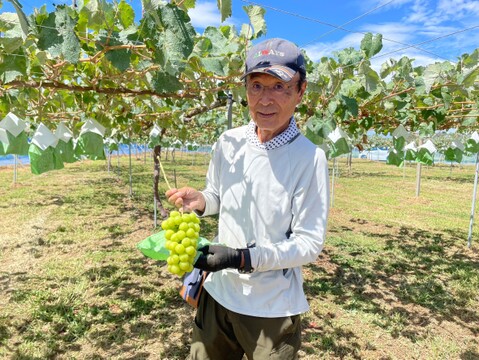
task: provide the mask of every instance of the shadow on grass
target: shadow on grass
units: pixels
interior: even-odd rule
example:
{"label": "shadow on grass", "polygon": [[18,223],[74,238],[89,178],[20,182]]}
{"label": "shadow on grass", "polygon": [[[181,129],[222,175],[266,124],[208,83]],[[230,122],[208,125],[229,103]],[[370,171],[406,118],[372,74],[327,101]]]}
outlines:
{"label": "shadow on grass", "polygon": [[470,351],[468,350],[464,352],[460,355],[460,360],[475,360],[479,359],[479,352],[477,351]]}
{"label": "shadow on grass", "polygon": [[[191,324],[193,317],[193,309],[182,300],[178,293],[179,280],[166,273],[160,263],[141,258],[130,258],[124,264],[116,265],[111,263],[99,264],[93,268],[87,270],[78,278],[49,279],[45,278],[37,279],[45,285],[45,290],[24,288],[20,289],[11,289],[11,301],[25,304],[26,307],[22,325],[17,320],[14,325],[6,318],[0,317],[0,345],[14,336],[43,350],[42,358],[56,358],[62,354],[77,351],[98,353],[98,358],[105,358],[100,354],[108,354],[106,358],[136,359],[153,357],[159,352],[152,353],[143,349],[138,349],[138,342],[145,344],[157,344],[161,358],[176,359],[186,359],[189,351]],[[80,281],[80,277],[88,281],[88,295],[79,294],[72,290],[68,290],[72,283]],[[21,348],[9,348],[12,359],[34,359]],[[26,284],[32,278],[24,277],[20,281]],[[21,288],[21,283],[16,281],[17,286]],[[89,349],[84,348],[86,340]]]}
{"label": "shadow on grass", "polygon": [[[305,290],[308,297],[332,296],[334,302],[345,310],[372,314],[374,324],[388,332],[395,338],[404,337],[414,341],[427,337],[427,326],[433,321],[437,323],[450,322],[469,330],[473,337],[479,335],[479,313],[477,308],[469,306],[477,300],[477,285],[479,281],[479,257],[477,252],[465,251],[464,234],[452,233],[439,233],[404,227],[393,230],[389,233],[374,233],[359,224],[355,226],[359,236],[374,239],[375,246],[369,246],[340,239],[334,238],[334,244],[324,250],[320,261],[307,267],[312,270],[313,278],[305,283]],[[339,357],[344,356],[344,351],[359,350],[348,338],[348,349],[342,349],[339,345],[344,335],[337,334],[334,328],[324,325],[324,331],[319,342],[321,349],[333,353]],[[464,353],[464,359],[473,358],[471,353]],[[343,225],[339,233],[347,230]],[[347,336],[354,339],[354,334]]]}
{"label": "shadow on grass", "polygon": [[[185,359],[188,354],[192,316],[192,310],[181,298],[178,293],[179,280],[173,281],[170,275],[158,270],[149,260],[129,259],[127,268],[133,275],[125,276],[123,267],[105,266],[86,275],[100,278],[96,281],[99,291],[95,298],[107,298],[116,300],[97,309],[95,327],[102,330],[95,331],[91,338],[95,347],[101,348],[108,352],[109,356],[119,356],[126,359],[137,359],[140,353],[147,358],[152,355],[145,351],[138,353],[135,345],[130,339],[140,339],[147,342],[151,340],[159,344],[158,347],[161,351],[162,358],[179,359]],[[144,275],[150,277],[153,270],[156,274],[153,281],[142,283],[141,287],[135,279],[139,275]]]}
{"label": "shadow on grass", "polygon": [[313,327],[307,321],[303,319],[302,324],[302,328],[304,329],[303,340],[301,349],[310,355],[318,355],[318,349],[325,353],[333,354],[341,359],[345,358],[354,359],[361,359],[360,353],[361,347],[358,341],[359,337],[352,331],[346,329],[342,326],[337,326],[332,319],[327,316],[325,317],[320,314],[314,314],[321,319],[321,324]]}

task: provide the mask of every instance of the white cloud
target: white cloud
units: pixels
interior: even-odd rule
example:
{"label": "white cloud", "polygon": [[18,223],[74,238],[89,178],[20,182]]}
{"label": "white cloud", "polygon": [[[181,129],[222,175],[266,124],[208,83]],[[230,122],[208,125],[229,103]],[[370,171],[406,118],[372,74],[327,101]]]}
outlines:
{"label": "white cloud", "polygon": [[357,48],[361,41],[363,34],[357,33],[352,33],[354,34],[349,34],[337,41],[325,42],[321,42],[308,45],[304,46],[307,56],[313,61],[318,61],[322,57],[332,57],[334,52],[343,50],[343,49],[351,47]]}
{"label": "white cloud", "polygon": [[205,28],[211,26],[218,27],[221,23],[221,16],[218,10],[217,6],[215,2],[197,2],[195,8],[189,10],[188,14],[194,27]]}
{"label": "white cloud", "polygon": [[415,0],[413,4],[410,9],[406,9],[406,16],[404,16],[404,21],[408,23],[413,23],[433,25],[437,24],[441,22],[438,17],[433,6],[432,6],[428,0]]}
{"label": "white cloud", "polygon": [[426,26],[431,26],[441,24],[448,22],[454,22],[459,23],[463,21],[469,22],[472,18],[476,19],[479,14],[479,2],[476,0],[440,0],[436,1],[424,0],[416,0],[409,11],[409,15],[405,16],[404,20],[411,23],[417,23]]}
{"label": "white cloud", "polygon": [[238,25],[239,23],[236,19],[232,17],[228,18],[225,22],[221,23],[221,15],[218,9],[216,1],[197,1],[195,7],[187,12],[190,17],[192,25],[196,28],[200,28],[203,29],[209,26],[217,27],[221,25]]}
{"label": "white cloud", "polygon": [[395,22],[388,22],[390,23],[374,24],[367,24],[362,26],[361,30],[364,32],[369,32],[375,34],[382,34],[383,38],[383,48],[397,47],[398,45],[411,43],[415,35],[414,34],[419,30],[414,26],[408,25],[403,23]]}
{"label": "white cloud", "polygon": [[[379,33],[383,35],[383,47],[380,53],[379,53],[371,59],[371,65],[378,73],[382,64],[391,58],[398,60],[405,56],[410,59],[414,59],[413,66],[424,66],[439,61],[445,61],[445,59],[435,55],[433,49],[430,52],[422,51],[409,45],[419,42],[416,37],[417,34],[422,32],[420,27],[409,24],[397,23],[384,23],[382,24],[374,24],[364,25],[361,31],[364,32]],[[304,47],[309,58],[313,61],[318,61],[322,57],[333,57],[333,53],[349,47],[359,49],[361,41],[364,35],[361,33],[348,34],[338,41],[315,43]]]}
{"label": "white cloud", "polygon": [[389,13],[394,12],[398,12],[408,4],[413,2],[416,0],[360,0],[356,3],[361,13],[369,12],[374,8],[373,14]]}
{"label": "white cloud", "polygon": [[[314,61],[318,61],[323,57],[335,57],[333,53],[351,47],[359,50],[363,34],[369,32],[375,34],[379,33],[383,35],[383,46],[382,51],[371,59],[371,67],[378,72],[383,64],[390,58],[397,60],[406,57],[413,60],[413,66],[426,66],[433,63],[448,61],[455,62],[463,53],[472,53],[478,46],[479,28],[461,32],[463,30],[477,25],[479,16],[479,0],[396,0],[378,9],[379,21],[354,25],[347,27],[357,29],[358,33],[337,34],[333,37],[318,39],[319,42],[309,42],[303,46],[309,58]],[[368,11],[388,2],[388,0],[364,0],[359,5],[363,11]],[[369,16],[362,20],[373,21]]]}
{"label": "white cloud", "polygon": [[[370,32],[374,34],[379,33],[383,35],[383,47],[379,55],[382,53],[388,53],[398,49],[405,48],[409,44],[413,43],[414,34],[417,29],[407,25],[399,23],[390,23],[377,25],[373,24],[363,26],[360,32],[349,34],[337,41],[316,43],[314,44],[305,46],[305,49],[308,55],[314,62],[325,56],[332,56],[333,52],[346,48],[351,47],[359,49],[361,41],[364,36],[362,32]],[[390,57],[397,58],[401,56],[396,54],[392,54],[388,57],[383,57],[384,60]]]}
{"label": "white cloud", "polygon": [[442,17],[443,21],[450,20],[461,20],[467,18],[475,17],[479,16],[479,2],[476,0],[438,0],[437,11],[441,18]]}

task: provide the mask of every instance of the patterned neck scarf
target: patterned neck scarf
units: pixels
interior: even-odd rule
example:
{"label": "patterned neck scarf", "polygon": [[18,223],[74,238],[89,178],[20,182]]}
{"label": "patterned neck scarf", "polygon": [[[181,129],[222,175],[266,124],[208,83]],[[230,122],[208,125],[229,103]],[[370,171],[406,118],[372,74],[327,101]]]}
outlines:
{"label": "patterned neck scarf", "polygon": [[272,150],[280,147],[290,142],[299,134],[294,117],[292,117],[289,124],[288,128],[276,136],[272,139],[264,143],[261,143],[258,138],[256,131],[256,125],[252,119],[247,126],[246,133],[248,143],[260,149],[267,150]]}

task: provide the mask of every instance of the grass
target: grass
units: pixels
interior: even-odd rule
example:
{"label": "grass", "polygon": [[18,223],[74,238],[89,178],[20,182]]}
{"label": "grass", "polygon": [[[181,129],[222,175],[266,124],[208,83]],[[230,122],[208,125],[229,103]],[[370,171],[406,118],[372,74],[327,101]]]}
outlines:
{"label": "grass", "polygon": [[[178,296],[179,280],[167,272],[164,263],[145,258],[136,248],[137,243],[158,230],[154,225],[152,188],[153,164],[150,158],[133,159],[131,195],[129,183],[129,162],[127,157],[113,160],[109,173],[105,162],[85,161],[67,165],[65,169],[35,176],[26,167],[18,169],[17,182],[13,185],[13,168],[0,168],[0,359],[183,359],[187,357],[194,311]],[[474,176],[474,166],[438,166],[422,168],[420,195],[416,197],[416,166],[410,164],[404,169],[373,162],[355,159],[350,167],[340,158],[334,180],[334,194],[326,246],[317,261],[304,267],[305,289],[311,308],[303,317],[302,359],[479,359],[479,230],[474,225],[471,249],[467,245]],[[203,187],[208,155],[182,155],[163,161],[169,184]],[[210,239],[215,236],[216,217],[202,221],[202,235]],[[160,184],[162,195],[167,187],[162,178]]]}

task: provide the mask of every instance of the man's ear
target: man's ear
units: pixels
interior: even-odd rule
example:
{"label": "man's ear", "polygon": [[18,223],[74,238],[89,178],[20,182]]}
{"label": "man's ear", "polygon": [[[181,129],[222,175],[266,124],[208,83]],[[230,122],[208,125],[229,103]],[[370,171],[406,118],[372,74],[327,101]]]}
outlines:
{"label": "man's ear", "polygon": [[304,94],[306,90],[307,86],[307,80],[306,80],[301,84],[301,88],[299,92],[300,97],[300,101],[301,101]]}
{"label": "man's ear", "polygon": [[303,94],[305,92],[307,87],[308,81],[306,80],[305,79],[302,85]]}

